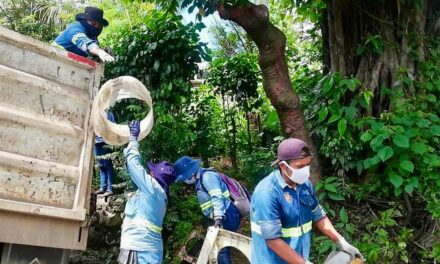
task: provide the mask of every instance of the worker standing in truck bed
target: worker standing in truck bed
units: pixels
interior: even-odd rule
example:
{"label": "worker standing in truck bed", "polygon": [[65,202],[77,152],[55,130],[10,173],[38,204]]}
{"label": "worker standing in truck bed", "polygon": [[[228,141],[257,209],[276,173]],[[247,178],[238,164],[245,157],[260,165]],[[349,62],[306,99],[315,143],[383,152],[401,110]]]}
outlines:
{"label": "worker standing in truck bed", "polygon": [[78,21],[69,25],[68,25],[66,29],[58,36],[52,44],[55,46],[63,48],[68,51],[87,58],[90,55],[98,56],[103,63],[114,61],[114,58],[103,49],[99,47],[98,37],[101,33],[104,27],[108,26],[109,22],[103,17],[104,11],[95,7],[86,7],[84,12],[76,15],[75,19]]}

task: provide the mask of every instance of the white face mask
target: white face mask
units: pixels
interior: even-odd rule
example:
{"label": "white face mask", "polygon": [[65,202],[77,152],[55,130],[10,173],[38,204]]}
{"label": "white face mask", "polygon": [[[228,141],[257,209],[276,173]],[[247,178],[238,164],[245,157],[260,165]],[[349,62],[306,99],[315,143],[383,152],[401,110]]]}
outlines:
{"label": "white face mask", "polygon": [[286,175],[289,179],[298,184],[302,184],[306,182],[309,179],[310,175],[310,166],[304,166],[303,168],[299,169],[295,169],[291,167],[284,161],[282,161],[291,172],[290,176],[288,175]]}
{"label": "white face mask", "polygon": [[184,180],[184,183],[189,184],[194,184],[196,182],[196,178],[197,177],[193,176],[189,179]]}

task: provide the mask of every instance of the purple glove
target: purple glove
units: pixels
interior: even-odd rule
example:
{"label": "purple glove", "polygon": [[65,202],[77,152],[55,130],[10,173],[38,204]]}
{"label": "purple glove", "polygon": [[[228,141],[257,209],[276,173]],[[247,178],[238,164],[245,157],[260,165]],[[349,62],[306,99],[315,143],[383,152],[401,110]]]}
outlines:
{"label": "purple glove", "polygon": [[132,121],[128,124],[130,131],[130,141],[137,141],[138,137],[140,133],[140,121],[136,120]]}

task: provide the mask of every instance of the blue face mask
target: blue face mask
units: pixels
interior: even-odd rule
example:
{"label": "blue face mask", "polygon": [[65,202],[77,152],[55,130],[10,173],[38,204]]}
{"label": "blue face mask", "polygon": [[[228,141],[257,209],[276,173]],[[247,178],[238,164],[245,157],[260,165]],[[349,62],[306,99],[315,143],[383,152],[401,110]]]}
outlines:
{"label": "blue face mask", "polygon": [[85,29],[86,31],[86,35],[90,38],[94,38],[98,37],[101,33],[102,32],[102,28],[96,28],[88,23],[87,22],[86,20],[82,20],[81,23]]}

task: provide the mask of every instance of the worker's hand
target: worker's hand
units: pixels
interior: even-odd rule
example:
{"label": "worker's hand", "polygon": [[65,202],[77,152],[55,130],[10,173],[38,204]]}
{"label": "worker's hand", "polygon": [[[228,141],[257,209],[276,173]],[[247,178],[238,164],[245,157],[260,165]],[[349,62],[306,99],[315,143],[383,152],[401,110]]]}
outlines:
{"label": "worker's hand", "polygon": [[223,220],[222,217],[216,217],[214,220],[214,226],[219,228],[223,228],[223,223],[222,225]]}
{"label": "worker's hand", "polygon": [[305,264],[314,264],[308,260],[307,261],[306,259]]}
{"label": "worker's hand", "polygon": [[129,124],[130,136],[130,141],[137,141],[138,137],[140,133],[140,121],[136,120],[135,121],[131,121]]}
{"label": "worker's hand", "polygon": [[113,62],[115,60],[112,56],[102,49],[99,49],[96,51],[96,55],[100,58],[102,62],[106,63],[107,62]]}
{"label": "worker's hand", "polygon": [[364,259],[364,258],[358,249],[350,244],[342,237],[336,244],[341,250],[349,254],[353,260],[356,256],[360,256],[363,261]]}

